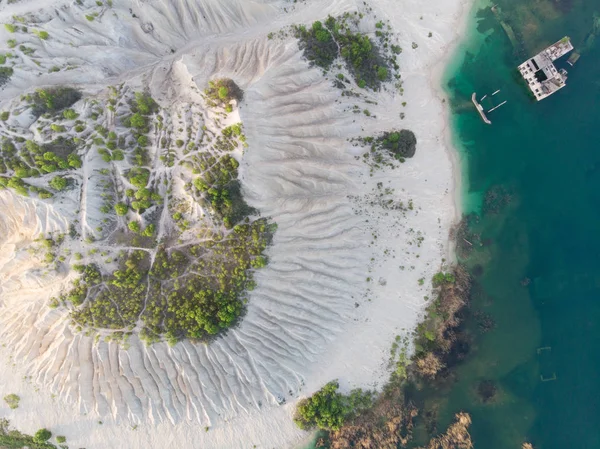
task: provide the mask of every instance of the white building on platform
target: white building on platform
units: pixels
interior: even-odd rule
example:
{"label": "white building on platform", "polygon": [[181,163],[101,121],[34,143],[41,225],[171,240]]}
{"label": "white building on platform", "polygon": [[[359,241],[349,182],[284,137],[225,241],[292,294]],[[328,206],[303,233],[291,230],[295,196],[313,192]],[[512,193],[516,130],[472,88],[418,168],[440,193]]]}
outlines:
{"label": "white building on platform", "polygon": [[563,69],[557,70],[553,62],[573,50],[569,37],[564,37],[563,39],[548,47],[530,59],[519,65],[518,69],[528,85],[537,100],[541,100],[554,93],[566,85],[567,75],[567,71]]}

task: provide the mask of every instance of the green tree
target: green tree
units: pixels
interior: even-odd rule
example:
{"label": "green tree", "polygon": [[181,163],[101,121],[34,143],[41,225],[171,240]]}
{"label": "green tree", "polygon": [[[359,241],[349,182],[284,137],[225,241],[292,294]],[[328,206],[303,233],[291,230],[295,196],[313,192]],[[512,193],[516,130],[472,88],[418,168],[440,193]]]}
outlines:
{"label": "green tree", "polygon": [[149,224],[144,230],[142,234],[143,236],[148,237],[152,237],[155,231],[155,225],[153,224]]}
{"label": "green tree", "polygon": [[49,183],[50,186],[56,190],[61,191],[65,188],[67,187],[68,183],[67,179],[61,176],[56,176],[52,178],[52,179]]}
{"label": "green tree", "polygon": [[124,203],[120,202],[116,204],[115,204],[114,208],[117,214],[117,215],[122,216],[126,215],[128,211],[128,206]]}
{"label": "green tree", "polygon": [[52,437],[52,434],[49,430],[45,429],[39,429],[35,434],[33,438],[34,442],[41,444],[47,441]]}
{"label": "green tree", "polygon": [[332,430],[338,430],[342,427],[349,412],[348,407],[345,405],[344,396],[337,392],[339,385],[336,381],[327,384],[320,390],[311,397],[300,402],[297,407],[297,414],[295,421],[300,428],[309,429],[316,426],[321,429]]}
{"label": "green tree", "polygon": [[143,115],[139,113],[136,113],[131,116],[130,121],[131,126],[135,127],[136,128],[144,128],[146,125],[146,119]]}
{"label": "green tree", "polygon": [[221,100],[226,100],[229,94],[229,90],[227,87],[223,86],[220,86],[218,90],[218,95]]}
{"label": "green tree", "polygon": [[141,228],[139,222],[135,221],[133,221],[128,223],[128,227],[131,231],[135,233],[139,233]]}
{"label": "green tree", "polygon": [[344,395],[338,392],[339,385],[337,381],[332,381],[327,384],[312,396],[298,403],[294,420],[299,427],[303,429],[309,429],[315,427],[325,430],[339,430],[347,420],[354,417],[362,411],[367,409],[372,406],[373,398],[372,392],[366,391],[359,389],[352,390],[349,395]]}
{"label": "green tree", "polygon": [[78,118],[79,116],[79,114],[72,109],[67,109],[63,111],[63,117],[68,120],[74,120]]}

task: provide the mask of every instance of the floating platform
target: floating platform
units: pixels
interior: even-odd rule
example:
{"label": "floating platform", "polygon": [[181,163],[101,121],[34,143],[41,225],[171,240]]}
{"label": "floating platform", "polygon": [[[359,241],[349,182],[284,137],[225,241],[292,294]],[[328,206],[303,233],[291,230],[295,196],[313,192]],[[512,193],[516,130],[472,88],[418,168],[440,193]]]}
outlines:
{"label": "floating platform", "polygon": [[492,123],[487,117],[484,111],[484,109],[481,105],[477,100],[476,94],[475,91],[472,95],[472,101],[479,113],[483,121],[487,124],[491,124]]}
{"label": "floating platform", "polygon": [[566,85],[567,73],[564,69],[558,70],[555,66],[553,62],[573,50],[573,46],[570,41],[570,37],[564,37],[559,41],[546,48],[536,55],[519,65],[518,69],[537,101],[544,99],[561,89]]}

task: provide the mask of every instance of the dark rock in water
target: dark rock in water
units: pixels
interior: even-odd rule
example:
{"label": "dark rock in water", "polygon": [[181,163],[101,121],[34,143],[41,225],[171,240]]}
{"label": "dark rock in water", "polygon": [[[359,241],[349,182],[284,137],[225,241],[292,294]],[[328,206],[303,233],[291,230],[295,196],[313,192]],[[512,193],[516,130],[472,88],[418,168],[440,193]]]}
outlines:
{"label": "dark rock in water", "polygon": [[495,397],[497,392],[497,388],[494,382],[490,380],[485,380],[480,382],[477,388],[477,392],[482,402],[487,403],[492,401]]}

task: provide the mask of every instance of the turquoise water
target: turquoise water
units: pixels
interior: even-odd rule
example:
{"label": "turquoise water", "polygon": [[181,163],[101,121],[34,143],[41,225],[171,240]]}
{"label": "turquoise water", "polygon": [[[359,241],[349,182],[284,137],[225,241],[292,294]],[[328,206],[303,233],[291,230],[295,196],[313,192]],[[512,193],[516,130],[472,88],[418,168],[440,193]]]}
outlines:
{"label": "turquoise water", "polygon": [[[523,441],[531,441],[537,449],[600,448],[600,407],[595,399],[600,397],[600,382],[596,379],[600,361],[600,107],[600,47],[585,39],[593,24],[593,12],[600,12],[598,0],[547,1],[497,0],[520,42],[516,49],[489,8],[475,8],[470,34],[446,77],[453,113],[454,138],[464,159],[463,195],[466,211],[479,213],[480,221],[473,228],[484,243],[466,263],[477,274],[471,312],[492,316],[497,326],[484,334],[473,317],[467,326],[473,338],[470,357],[457,368],[457,380],[447,389],[437,391],[427,406],[437,411],[440,431],[460,409],[472,413],[472,434],[476,447],[490,449],[519,448]],[[581,58],[572,69],[564,61],[557,64],[570,70],[566,88],[541,102],[533,102],[515,75],[515,68],[525,57],[568,34],[576,47],[583,49]],[[471,93],[477,91],[479,98],[501,88],[489,107],[505,100],[507,104],[488,115],[494,124],[486,126],[470,104]],[[495,186],[510,194],[509,204],[496,213],[484,212],[483,203],[486,191]],[[497,386],[496,398],[484,404],[475,392],[480,381],[490,380]]]}

